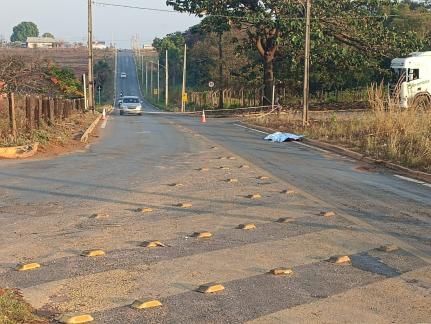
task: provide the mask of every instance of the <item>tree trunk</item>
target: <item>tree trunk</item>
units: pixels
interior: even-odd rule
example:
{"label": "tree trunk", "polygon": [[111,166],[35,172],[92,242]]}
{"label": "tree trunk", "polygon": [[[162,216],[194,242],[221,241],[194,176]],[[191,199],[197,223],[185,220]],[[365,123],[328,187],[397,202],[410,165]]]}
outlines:
{"label": "tree trunk", "polygon": [[223,48],[222,39],[223,33],[219,33],[218,36],[219,36],[218,40],[219,58],[219,83],[220,93],[218,107],[219,109],[223,109],[224,107],[224,99],[222,94],[224,86],[223,77]]}
{"label": "tree trunk", "polygon": [[273,57],[264,56],[264,98],[262,104],[263,105],[271,105],[272,103],[272,96],[274,81],[274,61]]}

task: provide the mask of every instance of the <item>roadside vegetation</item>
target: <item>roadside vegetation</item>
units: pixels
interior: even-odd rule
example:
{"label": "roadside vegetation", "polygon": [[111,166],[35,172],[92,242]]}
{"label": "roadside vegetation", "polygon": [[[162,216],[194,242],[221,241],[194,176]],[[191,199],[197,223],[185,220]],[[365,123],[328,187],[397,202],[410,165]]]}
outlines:
{"label": "roadside vegetation", "polygon": [[302,134],[309,138],[343,146],[350,149],[374,158],[393,162],[414,169],[430,173],[431,169],[431,115],[429,111],[400,109],[396,103],[388,97],[383,90],[383,86],[373,85],[369,90],[369,102],[371,109],[366,111],[342,113],[331,112],[320,114],[310,112],[311,116],[310,126],[305,128],[302,125],[302,114],[297,111],[286,111],[279,115],[250,116],[245,118],[246,122],[280,131]]}
{"label": "roadside vegetation", "polygon": [[49,322],[34,314],[34,309],[27,303],[23,299],[21,294],[17,290],[11,289],[4,289],[0,288],[0,324],[44,324]]}
{"label": "roadside vegetation", "polygon": [[[230,89],[256,91],[259,104],[267,104],[271,101],[273,85],[275,85],[277,95],[284,104],[301,101],[304,64],[304,1],[254,1],[168,0],[173,9],[203,17],[202,22],[184,32],[174,32],[153,40],[153,46],[158,50],[160,63],[165,66],[165,50],[169,52],[170,87],[181,86],[184,44],[188,46],[187,69],[187,92],[215,92]],[[351,98],[357,100],[372,82],[391,81],[390,60],[417,51],[431,50],[431,3],[427,1],[376,1],[372,0],[360,1],[343,0],[339,1],[313,1],[312,19],[310,87],[312,98],[322,98],[334,102],[345,102],[350,98],[336,94],[351,92]],[[221,101],[219,95],[210,108],[236,107],[240,104],[226,98]],[[173,93],[171,102],[177,106],[181,99]],[[214,88],[209,87],[210,80],[214,82]],[[164,69],[162,69],[162,80],[164,80]]]}

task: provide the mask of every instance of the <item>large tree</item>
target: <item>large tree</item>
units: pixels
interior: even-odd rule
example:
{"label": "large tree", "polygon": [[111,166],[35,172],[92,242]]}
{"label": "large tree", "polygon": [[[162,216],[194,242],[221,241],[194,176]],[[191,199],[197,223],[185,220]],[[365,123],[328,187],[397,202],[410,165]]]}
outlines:
{"label": "large tree", "polygon": [[[274,64],[282,49],[286,57],[291,56],[292,52],[298,53],[298,47],[303,47],[304,41],[304,19],[305,13],[304,0],[168,0],[167,4],[179,11],[193,13],[200,16],[228,17],[232,25],[241,30],[245,30],[248,36],[248,41],[243,47],[253,46],[259,55],[263,66],[263,82],[265,86],[265,104],[270,101],[274,79]],[[420,48],[417,37],[411,33],[403,33],[392,28],[387,23],[386,15],[390,13],[388,9],[398,2],[390,0],[322,0],[313,2],[312,45],[313,51],[320,53],[319,45],[334,44],[339,44],[335,53],[321,53],[327,56],[339,54],[344,55],[350,51],[355,51],[377,59],[388,58],[395,53],[404,54],[414,48]],[[299,59],[294,63],[301,65],[303,60]]]}
{"label": "large tree", "polygon": [[29,37],[37,37],[39,36],[39,32],[38,28],[36,24],[32,22],[21,22],[21,23],[14,27],[13,29],[13,33],[10,38],[11,42],[26,42],[28,36]]}

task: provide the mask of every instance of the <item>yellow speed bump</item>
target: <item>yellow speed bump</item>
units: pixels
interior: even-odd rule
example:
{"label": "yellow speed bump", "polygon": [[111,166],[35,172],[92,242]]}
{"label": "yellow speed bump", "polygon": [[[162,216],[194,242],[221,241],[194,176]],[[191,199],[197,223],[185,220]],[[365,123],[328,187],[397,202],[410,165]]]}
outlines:
{"label": "yellow speed bump", "polygon": [[65,314],[59,317],[58,320],[60,323],[73,324],[85,323],[90,322],[94,320],[92,316],[88,314],[76,313],[73,313],[69,314]]}
{"label": "yellow speed bump", "polygon": [[349,256],[345,255],[341,255],[343,256],[333,256],[328,259],[329,262],[342,265],[346,264],[350,264],[351,260]]}
{"label": "yellow speed bump", "polygon": [[323,211],[319,214],[322,216],[327,217],[329,217],[327,218],[335,216],[337,214],[333,211]]}
{"label": "yellow speed bump", "polygon": [[192,237],[201,238],[208,238],[212,237],[212,233],[207,231],[202,231],[204,232],[196,232],[192,234]]}
{"label": "yellow speed bump", "polygon": [[162,306],[162,303],[158,300],[152,299],[148,299],[150,300],[135,300],[131,305],[132,308],[139,309],[146,309],[158,307]]}
{"label": "yellow speed bump", "polygon": [[227,179],[226,182],[231,183],[237,183],[238,181],[238,179],[234,178],[229,178],[231,179]]}
{"label": "yellow speed bump", "polygon": [[295,194],[295,191],[293,190],[282,190],[281,192],[282,194],[291,195]]}
{"label": "yellow speed bump", "polygon": [[104,256],[105,254],[104,250],[96,249],[94,250],[86,250],[81,253],[82,256],[91,257],[95,257]]}
{"label": "yellow speed bump", "polygon": [[252,230],[256,229],[256,225],[253,223],[248,223],[246,224],[240,224],[238,227],[238,229],[248,230]]}
{"label": "yellow speed bump", "polygon": [[393,244],[385,244],[387,245],[383,245],[378,248],[379,251],[386,252],[391,252],[396,251],[400,248],[399,247]]}
{"label": "yellow speed bump", "polygon": [[192,203],[186,202],[184,203],[180,203],[176,205],[177,207],[184,208],[192,208]]}
{"label": "yellow speed bump", "polygon": [[213,293],[222,291],[226,288],[222,285],[217,283],[209,283],[199,286],[197,289],[197,291],[203,293]]}
{"label": "yellow speed bump", "polygon": [[148,213],[153,212],[153,209],[151,208],[138,208],[136,211],[140,213]]}
{"label": "yellow speed bump", "polygon": [[266,180],[270,178],[267,176],[260,176],[256,179],[261,180]]}
{"label": "yellow speed bump", "polygon": [[16,270],[21,271],[25,271],[37,269],[41,267],[42,266],[38,263],[30,263],[26,264],[21,264],[16,267]]}
{"label": "yellow speed bump", "polygon": [[257,193],[255,194],[251,194],[247,196],[247,198],[252,199],[258,199],[262,198],[261,194]]}
{"label": "yellow speed bump", "polygon": [[181,187],[184,185],[181,183],[172,183],[170,184],[169,185],[169,186],[174,187]]}
{"label": "yellow speed bump", "polygon": [[167,247],[166,246],[166,245],[161,242],[157,240],[155,241],[146,241],[141,244],[141,246],[148,248]]}
{"label": "yellow speed bump", "polygon": [[272,269],[268,272],[271,274],[278,276],[284,276],[293,274],[293,271],[290,269],[281,267],[279,268]]}
{"label": "yellow speed bump", "polygon": [[286,223],[292,220],[293,219],[291,219],[287,217],[282,217],[276,220],[277,223]]}
{"label": "yellow speed bump", "polygon": [[98,219],[105,219],[109,218],[109,214],[105,213],[94,213],[96,214],[92,214],[91,217],[91,218]]}

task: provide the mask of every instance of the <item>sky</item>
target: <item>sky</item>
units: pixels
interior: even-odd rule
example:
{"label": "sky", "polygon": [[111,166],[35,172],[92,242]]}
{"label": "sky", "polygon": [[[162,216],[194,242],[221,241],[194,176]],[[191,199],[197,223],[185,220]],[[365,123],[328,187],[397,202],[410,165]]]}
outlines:
{"label": "sky", "polygon": [[[22,21],[33,21],[39,28],[40,34],[50,32],[57,38],[67,41],[74,41],[81,42],[86,40],[87,26],[87,0],[0,0],[0,37],[9,40],[13,27]],[[113,38],[119,48],[130,48],[132,36],[139,34],[141,44],[151,44],[154,37],[161,37],[171,32],[182,31],[199,22],[198,18],[186,14],[162,12],[102,6],[94,4],[94,39],[110,43]],[[102,2],[161,9],[172,9],[167,7],[165,0],[94,0]]]}

